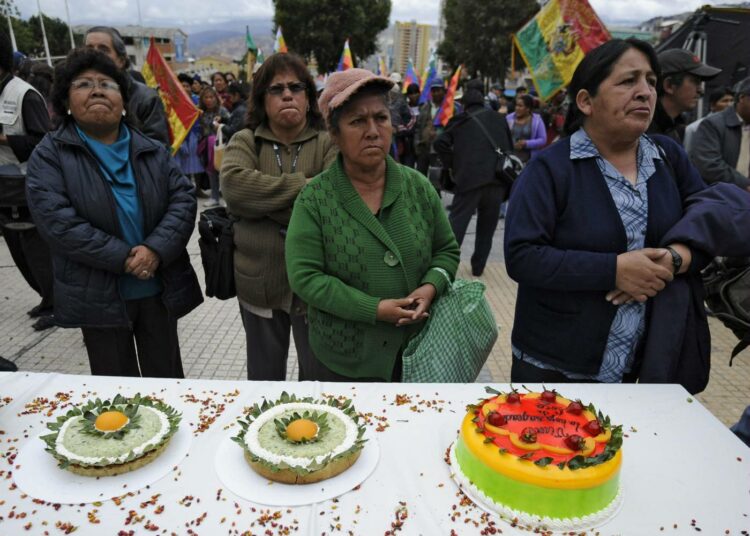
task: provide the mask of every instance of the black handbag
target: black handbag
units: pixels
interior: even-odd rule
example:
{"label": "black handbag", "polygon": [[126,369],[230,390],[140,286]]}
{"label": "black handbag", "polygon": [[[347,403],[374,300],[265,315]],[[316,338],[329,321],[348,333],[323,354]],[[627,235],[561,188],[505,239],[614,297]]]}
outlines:
{"label": "black handbag", "polygon": [[233,228],[234,219],[227,211],[225,207],[217,207],[204,210],[200,215],[198,224],[200,253],[204,271],[207,296],[224,300],[236,297],[236,290],[234,272],[234,251]]}
{"label": "black handbag", "polygon": [[478,125],[492,146],[497,156],[495,167],[495,178],[508,186],[512,185],[523,169],[524,165],[522,161],[515,155],[505,152],[495,143],[490,134],[475,114],[470,114],[470,118]]}

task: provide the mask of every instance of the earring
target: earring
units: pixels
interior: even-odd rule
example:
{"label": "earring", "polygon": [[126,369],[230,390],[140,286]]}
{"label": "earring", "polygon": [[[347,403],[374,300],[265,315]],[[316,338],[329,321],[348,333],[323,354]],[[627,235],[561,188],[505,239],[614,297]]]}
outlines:
{"label": "earring", "polygon": [[122,114],[123,117],[125,117],[127,113],[125,109],[123,109]]}
{"label": "earring", "polygon": [[71,111],[69,108],[67,111],[67,115],[72,115]]}

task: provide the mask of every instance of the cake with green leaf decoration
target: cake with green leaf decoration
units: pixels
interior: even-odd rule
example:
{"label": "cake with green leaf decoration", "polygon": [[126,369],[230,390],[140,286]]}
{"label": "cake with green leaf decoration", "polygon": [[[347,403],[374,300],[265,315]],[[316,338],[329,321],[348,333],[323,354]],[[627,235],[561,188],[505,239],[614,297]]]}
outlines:
{"label": "cake with green leaf decoration", "polygon": [[551,530],[577,530],[600,526],[616,513],[620,500],[619,476],[622,459],[622,426],[612,426],[609,418],[595,409],[593,405],[565,398],[554,391],[520,393],[515,390],[503,394],[488,387],[490,397],[468,407],[458,437],[450,452],[453,476],[462,488],[485,507],[519,523],[541,526]]}
{"label": "cake with green leaf decoration", "polygon": [[161,454],[178,428],[181,416],[175,409],[159,401],[143,398],[138,394],[130,399],[118,394],[111,400],[93,400],[80,407],[76,407],[46,426],[53,432],[40,438],[47,444],[46,450],[58,460],[59,466],[77,474],[88,476],[112,476],[135,470],[151,462]]}
{"label": "cake with green leaf decoration", "polygon": [[349,399],[320,401],[309,398],[298,398],[285,392],[274,402],[265,401],[252,407],[247,418],[238,420],[242,431],[232,439],[243,448],[245,459],[253,470],[268,480],[289,484],[308,484],[334,477],[352,466],[358,459],[366,441],[363,437],[365,429]]}

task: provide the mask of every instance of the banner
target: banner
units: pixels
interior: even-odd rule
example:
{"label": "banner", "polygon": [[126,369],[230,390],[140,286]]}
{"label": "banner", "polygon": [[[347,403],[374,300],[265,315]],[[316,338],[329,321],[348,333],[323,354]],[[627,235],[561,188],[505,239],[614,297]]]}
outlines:
{"label": "banner", "polygon": [[148,86],[157,90],[164,106],[169,129],[169,136],[172,154],[175,154],[201,113],[193,103],[155,45],[154,38],[151,36],[149,49],[142,69],[142,73]]}
{"label": "banner", "polygon": [[406,94],[409,84],[420,84],[419,78],[415,71],[413,63],[411,59],[409,59],[405,75],[404,77],[402,91]]}
{"label": "banner", "polygon": [[420,83],[420,89],[421,93],[419,101],[420,105],[430,100],[431,96],[430,93],[430,86],[432,82],[437,76],[437,69],[436,65],[437,63],[434,51],[432,51],[429,62],[423,73]]}
{"label": "banner", "polygon": [[564,87],[568,85],[576,68],[586,53],[611,39],[610,33],[586,0],[550,0],[532,19],[513,36],[514,45],[527,65],[539,96],[543,100],[547,100]]}
{"label": "banner", "polygon": [[382,56],[378,56],[378,65],[376,74],[380,76],[382,76],[387,77],[389,73],[388,72],[386,66],[385,60]]}
{"label": "banner", "polygon": [[349,38],[345,42],[343,50],[337,67],[337,71],[344,71],[354,67],[353,60],[349,45]]}
{"label": "banner", "polygon": [[281,27],[278,27],[275,41],[273,51],[275,53],[288,53],[288,49],[283,36]]}
{"label": "banner", "polygon": [[436,126],[441,126],[445,127],[454,114],[455,105],[454,104],[455,96],[460,78],[462,66],[459,66],[451,79],[447,89],[446,94],[435,117],[434,124]]}

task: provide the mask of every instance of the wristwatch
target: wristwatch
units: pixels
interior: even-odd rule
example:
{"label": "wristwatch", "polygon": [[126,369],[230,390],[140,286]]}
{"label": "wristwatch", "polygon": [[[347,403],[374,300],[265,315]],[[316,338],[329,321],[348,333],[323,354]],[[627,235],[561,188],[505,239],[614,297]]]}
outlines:
{"label": "wristwatch", "polygon": [[672,263],[674,272],[672,273],[677,274],[682,266],[683,260],[681,256],[673,247],[667,246],[666,248],[672,256]]}

